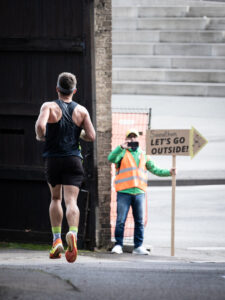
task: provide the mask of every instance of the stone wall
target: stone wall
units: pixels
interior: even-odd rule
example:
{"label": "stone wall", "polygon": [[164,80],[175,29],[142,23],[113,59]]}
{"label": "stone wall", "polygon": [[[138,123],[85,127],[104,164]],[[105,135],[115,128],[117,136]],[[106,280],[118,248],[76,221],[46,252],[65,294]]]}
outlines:
{"label": "stone wall", "polygon": [[96,120],[97,142],[98,190],[98,204],[96,210],[96,218],[97,222],[96,227],[96,237],[97,247],[107,247],[111,241],[110,222],[110,211],[111,189],[111,181],[110,164],[107,160],[107,156],[111,150],[111,134],[112,130],[111,111],[112,76],[112,17],[111,0],[95,0],[95,57],[96,79]]}

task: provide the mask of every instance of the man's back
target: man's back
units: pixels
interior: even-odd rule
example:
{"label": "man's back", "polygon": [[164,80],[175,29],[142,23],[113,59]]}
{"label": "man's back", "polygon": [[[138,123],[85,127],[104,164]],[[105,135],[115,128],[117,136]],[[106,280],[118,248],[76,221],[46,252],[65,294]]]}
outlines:
{"label": "man's back", "polygon": [[45,139],[46,139],[43,157],[50,157],[73,156],[81,156],[79,144],[79,139],[81,131],[81,127],[77,126],[74,121],[73,118],[74,111],[78,105],[77,103],[73,101],[65,102],[61,100],[56,100],[49,103],[50,109],[49,120],[46,126],[46,132]]}
{"label": "man's back", "polygon": [[[62,111],[59,106],[53,101],[51,102],[46,102],[42,105],[40,113],[37,121],[35,126],[36,130],[37,138],[39,140],[45,140],[45,136],[46,124],[55,123],[59,122],[62,116]],[[72,118],[73,121],[77,126],[82,128],[85,132],[84,133],[82,129],[82,138],[87,141],[94,141],[95,137],[95,131],[93,126],[88,112],[86,108],[78,104],[73,111]],[[73,102],[71,101],[72,100],[68,101],[59,100],[63,102],[68,103]]]}

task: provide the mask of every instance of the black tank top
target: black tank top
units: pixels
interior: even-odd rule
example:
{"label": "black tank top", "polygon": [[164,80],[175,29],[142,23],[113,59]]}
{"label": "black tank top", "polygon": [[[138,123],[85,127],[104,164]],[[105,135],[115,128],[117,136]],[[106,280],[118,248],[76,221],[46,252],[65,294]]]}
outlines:
{"label": "black tank top", "polygon": [[46,139],[43,153],[43,157],[50,157],[73,156],[77,156],[82,157],[80,150],[79,139],[81,128],[74,123],[72,119],[72,115],[74,110],[77,105],[77,103],[73,101],[68,103],[64,102],[61,100],[55,100],[54,102],[59,106],[62,111],[62,116],[60,120],[56,123],[47,123],[46,130]]}

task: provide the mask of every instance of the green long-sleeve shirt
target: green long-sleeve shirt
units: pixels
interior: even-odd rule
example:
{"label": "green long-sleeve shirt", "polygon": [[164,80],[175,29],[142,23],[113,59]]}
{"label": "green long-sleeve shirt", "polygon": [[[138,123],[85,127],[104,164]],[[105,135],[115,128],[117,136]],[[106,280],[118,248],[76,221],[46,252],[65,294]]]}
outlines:
{"label": "green long-sleeve shirt", "polygon": [[[158,176],[163,177],[171,176],[170,171],[167,169],[162,169],[157,167],[154,163],[154,162],[149,159],[146,154],[146,166],[147,170],[151,172],[153,174]],[[122,149],[119,145],[108,155],[108,159],[111,163],[115,163],[117,168],[119,165],[126,152],[126,149]],[[140,154],[144,152],[138,146],[137,150],[133,151],[130,149],[128,149],[131,153],[135,160],[138,167],[139,163],[140,159],[139,160]],[[128,189],[126,189],[119,192],[122,192],[132,194],[144,193],[144,191],[136,187]]]}

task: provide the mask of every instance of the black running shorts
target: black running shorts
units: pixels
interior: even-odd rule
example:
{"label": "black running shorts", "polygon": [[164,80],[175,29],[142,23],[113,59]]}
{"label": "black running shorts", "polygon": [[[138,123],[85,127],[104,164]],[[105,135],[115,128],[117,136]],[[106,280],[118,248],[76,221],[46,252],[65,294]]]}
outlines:
{"label": "black running shorts", "polygon": [[49,157],[45,158],[45,175],[48,183],[49,183],[54,187],[59,184],[66,185],[71,185],[75,186],[80,187],[84,178],[84,171],[81,158],[77,156],[69,156],[65,157]]}

